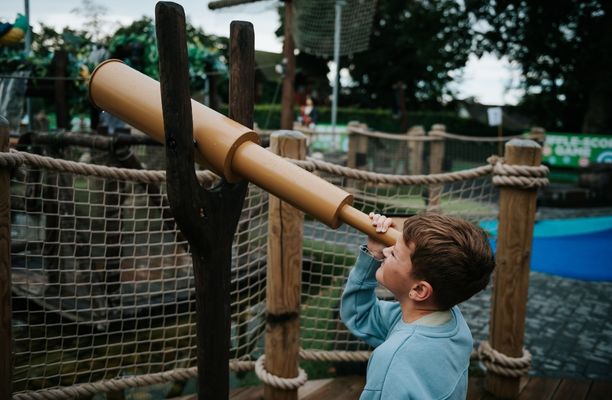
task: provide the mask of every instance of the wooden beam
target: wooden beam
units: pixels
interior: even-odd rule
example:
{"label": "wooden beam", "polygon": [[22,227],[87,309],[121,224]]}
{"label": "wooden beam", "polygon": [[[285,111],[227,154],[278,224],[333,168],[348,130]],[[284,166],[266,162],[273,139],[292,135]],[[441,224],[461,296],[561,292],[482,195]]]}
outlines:
{"label": "wooden beam", "polygon": [[[0,339],[0,399],[10,399],[12,396],[12,335],[11,322],[12,314],[11,291],[11,256],[10,249],[11,245],[10,236],[10,168],[0,168]],[[9,152],[9,133],[8,120],[0,115],[0,152]]]}
{"label": "wooden beam", "polygon": [[[266,353],[265,368],[273,375],[284,378],[294,378],[298,376],[300,322],[299,320],[301,284],[303,231],[304,217],[302,212],[270,194],[269,201],[267,285],[266,290],[267,322],[265,345]],[[305,134],[295,131],[278,131],[271,135],[271,151],[280,156],[303,160],[306,156],[307,147]],[[298,390],[286,390],[264,385],[265,400],[297,400]]]}
{"label": "wooden beam", "polygon": [[[489,338],[491,346],[496,350],[510,357],[520,357],[523,353],[523,349],[531,251],[536,208],[537,189],[524,189],[512,187],[502,187],[500,191],[499,208],[499,224],[497,242],[496,263],[491,310]],[[513,139],[505,145],[506,164],[513,165],[538,166],[541,161],[541,147],[532,140]],[[494,395],[503,398],[516,398],[522,388],[521,379],[502,376],[488,371],[485,381],[485,388]]]}
{"label": "wooden beam", "polygon": [[[168,197],[176,222],[191,245],[195,283],[197,321],[198,399],[227,399],[229,394],[230,298],[230,274],[233,240],[247,187],[245,180],[232,185],[224,181],[218,186],[206,190],[200,186],[195,176],[193,131],[186,44],[185,17],[183,8],[179,4],[168,2],[158,2],[156,8],[156,23],[160,60],[160,80],[166,149]],[[247,113],[240,104],[232,104],[233,113],[240,118],[246,118]],[[237,36],[243,38],[253,34],[243,24],[237,24],[232,32],[246,28],[246,33]],[[246,41],[233,38],[229,41],[239,41],[230,47],[243,51]],[[246,74],[240,79],[248,79],[253,76]],[[242,70],[239,65],[231,69],[238,71]],[[231,83],[234,88],[242,81]],[[207,143],[199,143],[202,148]],[[236,58],[239,63],[242,55]]]}
{"label": "wooden beam", "polygon": [[283,59],[285,70],[283,81],[282,101],[281,120],[281,129],[289,130],[293,129],[294,115],[294,107],[295,95],[294,91],[295,71],[295,66],[294,43],[292,31],[293,21],[293,9],[291,0],[284,1],[284,31],[283,54]]}

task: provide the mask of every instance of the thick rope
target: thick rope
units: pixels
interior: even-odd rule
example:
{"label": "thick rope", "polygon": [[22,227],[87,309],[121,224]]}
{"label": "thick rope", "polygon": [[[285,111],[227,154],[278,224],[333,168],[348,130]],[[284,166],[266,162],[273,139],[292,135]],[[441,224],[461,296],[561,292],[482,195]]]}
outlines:
{"label": "thick rope", "polygon": [[368,182],[407,185],[420,185],[439,184],[479,178],[491,174],[493,169],[492,165],[486,165],[470,169],[449,173],[445,173],[425,175],[402,175],[384,174],[365,171],[350,168],[319,160],[309,158],[306,160],[289,160],[293,163],[307,170],[312,171],[316,170],[333,174],[339,176],[356,179]]}
{"label": "thick rope", "polygon": [[299,353],[302,360],[310,361],[339,362],[358,362],[367,361],[372,353],[369,351],[326,351],[312,350],[308,351],[301,349]]}
{"label": "thick rope", "polygon": [[499,352],[492,348],[488,341],[484,341],[480,343],[478,350],[478,356],[488,370],[499,375],[516,378],[527,375],[531,364],[532,356],[528,350],[524,349],[522,356],[517,358],[511,357]]}
{"label": "thick rope", "polygon": [[[503,159],[491,156],[488,160],[490,164],[470,169],[455,172],[425,175],[401,175],[383,174],[358,170],[310,158],[306,161],[300,160],[288,160],[309,171],[317,170],[330,173],[340,176],[376,183],[411,185],[426,185],[447,183],[478,178],[493,173],[493,184],[501,186],[512,186],[524,188],[538,188],[548,184],[548,168],[544,165],[532,167],[503,164]],[[11,153],[0,153],[0,166],[15,168],[25,164],[35,167],[76,174],[149,183],[157,183],[164,182],[166,178],[165,171],[141,170],[102,166],[59,159],[11,150]],[[202,184],[209,185],[221,178],[210,171],[197,171],[196,175]]]}
{"label": "thick rope", "polygon": [[270,374],[265,368],[265,355],[261,355],[255,364],[255,373],[262,382],[270,386],[281,389],[288,390],[296,389],[305,384],[307,380],[307,374],[302,368],[298,368],[298,376],[294,378],[283,378]]}
{"label": "thick rope", "polygon": [[50,389],[46,389],[34,392],[23,392],[12,395],[13,400],[48,400],[71,399],[82,397],[90,397],[98,393],[107,392],[120,391],[129,388],[176,381],[183,381],[197,375],[197,367],[178,369],[170,371],[152,374],[142,375],[117,379],[75,385],[68,387]]}
{"label": "thick rope", "polygon": [[491,156],[487,161],[493,165],[493,176],[492,181],[495,186],[512,186],[527,189],[540,188],[549,185],[548,175],[549,169],[544,165],[534,166],[512,165],[505,164],[502,159],[496,156]]}
{"label": "thick rope", "polygon": [[395,134],[371,130],[349,125],[348,129],[349,133],[353,133],[368,137],[378,138],[392,140],[409,141],[434,141],[444,139],[449,139],[468,142],[490,142],[494,143],[499,142],[506,142],[515,138],[524,138],[524,136],[520,135],[497,137],[480,137],[455,134],[435,129],[429,132],[429,136],[411,136],[399,133]]}
{"label": "thick rope", "polygon": [[[65,160],[23,152],[13,150],[9,153],[0,153],[0,166],[15,168],[25,164],[34,167],[80,175],[93,176],[103,178],[115,179],[140,182],[145,183],[161,183],[166,181],[166,173],[162,170],[141,170],[103,166]],[[217,175],[210,171],[196,171],[196,175],[201,184],[209,185],[220,179]]]}
{"label": "thick rope", "polygon": [[442,139],[440,137],[430,136],[421,136],[402,134],[401,133],[395,134],[365,129],[355,126],[348,126],[348,132],[358,134],[363,136],[377,138],[381,139],[396,140],[414,142],[439,141]]}

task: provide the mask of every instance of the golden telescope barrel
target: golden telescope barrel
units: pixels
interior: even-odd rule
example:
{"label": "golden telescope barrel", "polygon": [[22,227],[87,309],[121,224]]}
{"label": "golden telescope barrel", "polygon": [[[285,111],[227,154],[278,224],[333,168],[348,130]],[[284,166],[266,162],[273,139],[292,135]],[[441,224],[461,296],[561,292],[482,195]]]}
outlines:
{"label": "golden telescope barrel", "polygon": [[[336,228],[344,222],[369,235],[377,237],[387,245],[392,245],[401,234],[392,228],[385,234],[377,233],[365,214],[352,207],[352,195],[328,182],[259,146],[257,134],[252,130],[197,102],[192,99],[193,135],[197,145],[196,161],[204,163],[231,182],[244,178],[321,221],[332,228]],[[165,139],[160,88],[160,83],[117,60],[106,60],[94,70],[89,83],[89,96],[94,105],[118,117],[162,143]]]}

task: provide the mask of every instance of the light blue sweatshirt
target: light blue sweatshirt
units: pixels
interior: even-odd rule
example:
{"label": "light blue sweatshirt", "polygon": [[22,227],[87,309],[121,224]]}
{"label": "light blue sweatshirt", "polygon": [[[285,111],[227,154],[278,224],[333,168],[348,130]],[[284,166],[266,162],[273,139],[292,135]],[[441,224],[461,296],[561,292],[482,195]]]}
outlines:
{"label": "light blue sweatshirt", "polygon": [[377,300],[374,292],[377,285],[375,273],[381,262],[371,257],[363,245],[358,258],[349,276],[342,298],[340,313],[342,320],[354,335],[375,347],[374,351],[368,363],[366,385],[360,399],[364,400],[377,399],[387,400],[428,399],[465,399],[467,394],[468,372],[469,360],[473,342],[469,329],[457,306],[451,309],[452,316],[449,321],[437,326],[418,325],[418,321],[411,323],[403,322],[399,302]]}

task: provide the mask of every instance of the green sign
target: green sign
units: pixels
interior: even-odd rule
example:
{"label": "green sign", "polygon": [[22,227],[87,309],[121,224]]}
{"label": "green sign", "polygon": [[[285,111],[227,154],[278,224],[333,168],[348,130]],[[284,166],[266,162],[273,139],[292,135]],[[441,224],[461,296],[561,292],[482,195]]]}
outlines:
{"label": "green sign", "polygon": [[612,163],[612,136],[600,135],[567,134],[559,133],[547,133],[543,151],[543,162],[551,166],[564,167],[587,167],[592,164],[599,163]]}
{"label": "green sign", "polygon": [[311,151],[318,151],[322,152],[335,151],[333,150],[348,152],[348,135],[347,133],[348,125],[337,125],[333,134],[332,131],[332,126],[325,124],[317,124],[314,128],[315,134],[313,135],[309,144]]}

